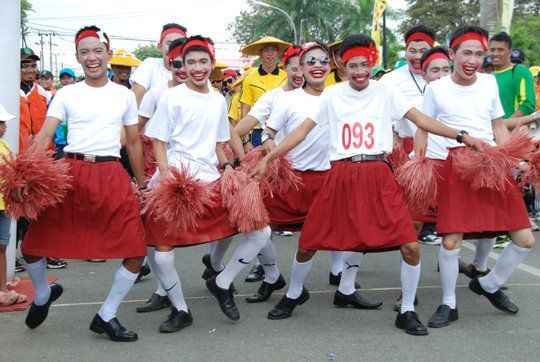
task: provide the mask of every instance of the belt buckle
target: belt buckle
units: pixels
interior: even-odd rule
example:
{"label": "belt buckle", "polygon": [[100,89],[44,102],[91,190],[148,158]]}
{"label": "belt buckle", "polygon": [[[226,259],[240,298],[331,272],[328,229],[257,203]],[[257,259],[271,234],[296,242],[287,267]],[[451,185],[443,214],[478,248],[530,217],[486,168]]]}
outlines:
{"label": "belt buckle", "polygon": [[96,161],[96,156],[94,155],[85,154],[83,155],[84,157],[84,161],[88,162],[92,162],[95,163]]}

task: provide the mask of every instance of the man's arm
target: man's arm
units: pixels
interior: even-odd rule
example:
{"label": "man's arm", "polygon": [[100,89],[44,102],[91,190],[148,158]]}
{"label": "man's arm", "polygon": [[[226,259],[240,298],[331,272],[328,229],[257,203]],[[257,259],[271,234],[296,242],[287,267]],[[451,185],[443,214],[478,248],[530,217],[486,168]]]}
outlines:
{"label": "man's arm", "polygon": [[148,123],[149,118],[139,115],[138,116],[138,127],[139,131],[143,130],[145,128],[147,121]]}
{"label": "man's arm", "polygon": [[492,119],[492,124],[494,136],[497,143],[500,143],[504,141],[508,138],[510,134],[504,120],[502,118],[498,118],[493,120]]}
{"label": "man's arm", "polygon": [[[61,121],[60,119],[54,117],[48,116],[50,117],[46,117],[45,121],[36,138],[36,143],[38,148],[43,150],[48,149],[53,138],[56,130]],[[25,141],[27,140],[22,140]]]}
{"label": "man's arm", "polygon": [[137,84],[139,83],[134,82],[132,86],[132,90],[134,93],[136,98],[137,106],[139,106],[147,90],[146,88],[141,85]]}
{"label": "man's arm", "polygon": [[[536,121],[540,121],[540,114],[538,111],[526,116],[520,117],[516,117],[512,116],[512,118],[506,119],[504,121],[505,125],[510,131],[519,125],[527,125]],[[518,113],[517,111],[515,114]]]}
{"label": "man's arm", "polygon": [[145,186],[143,152],[139,137],[138,126],[136,125],[124,126],[126,139],[126,147],[128,154],[131,166],[137,183],[141,188]]}
{"label": "man's arm", "polygon": [[515,85],[515,91],[516,97],[515,97],[518,107],[515,113],[510,117],[520,117],[531,114],[535,111],[536,105],[536,95],[534,83],[534,79],[531,74],[529,70],[524,67],[520,66],[516,66],[516,72],[519,72],[518,77],[518,81]]}
{"label": "man's arm", "polygon": [[166,143],[158,139],[154,139],[153,144],[153,149],[154,155],[156,162],[157,167],[160,173],[160,177],[166,177],[170,176],[166,151]]}
{"label": "man's arm", "polygon": [[245,153],[244,150],[241,138],[233,127],[231,123],[229,121],[230,125],[230,137],[229,144],[234,154],[239,157],[243,157]]}
{"label": "man's arm", "polygon": [[238,136],[243,137],[247,135],[253,128],[258,122],[258,120],[254,117],[248,114],[247,115],[240,120],[240,121],[234,128]]}

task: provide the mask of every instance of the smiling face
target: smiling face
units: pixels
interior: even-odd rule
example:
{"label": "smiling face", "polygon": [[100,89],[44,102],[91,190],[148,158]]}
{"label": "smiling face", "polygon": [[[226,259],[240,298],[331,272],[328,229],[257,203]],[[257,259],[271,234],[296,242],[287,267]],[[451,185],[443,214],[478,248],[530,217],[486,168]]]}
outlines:
{"label": "smiling face", "polygon": [[41,76],[38,80],[38,84],[42,86],[45,90],[49,91],[52,89],[53,83],[53,78]]}
{"label": "smiling face", "polygon": [[349,83],[352,88],[356,90],[360,90],[364,89],[369,85],[369,81],[373,70],[373,67],[365,56],[357,56],[349,59],[345,65],[345,70],[349,79]]}
{"label": "smiling face", "polygon": [[207,52],[203,51],[194,50],[188,52],[184,57],[185,68],[188,78],[188,83],[198,88],[205,88],[207,85],[209,77],[214,66],[214,61],[211,60],[210,56]]}
{"label": "smiling face", "polygon": [[176,83],[181,84],[186,83],[188,80],[188,76],[181,56],[179,56],[171,60],[171,70],[173,75],[173,79]]}
{"label": "smiling face", "polygon": [[36,61],[32,60],[25,60],[21,61],[21,81],[24,83],[31,83],[35,81],[38,73],[38,66]]}
{"label": "smiling face", "polygon": [[290,86],[295,89],[303,86],[304,80],[302,69],[299,64],[299,56],[295,56],[288,59],[287,64],[284,69],[287,75],[287,81]]}
{"label": "smiling face", "polygon": [[127,66],[115,65],[111,65],[111,68],[115,76],[121,81],[126,82],[129,80],[132,70],[132,68]]}
{"label": "smiling face", "polygon": [[[164,60],[168,59],[167,56],[169,52],[169,47],[172,42],[177,39],[183,38],[182,34],[178,33],[171,33],[164,37],[162,41],[158,44],[158,48],[161,52]],[[169,69],[168,66],[169,66],[168,62],[166,62],[166,68]]]}
{"label": "smiling face", "polygon": [[460,43],[457,51],[450,50],[450,56],[454,63],[454,69],[452,74],[454,79],[458,84],[465,85],[469,85],[474,83],[476,79],[476,74],[483,64],[484,58],[484,52],[481,41],[476,40],[467,40],[461,43]]}
{"label": "smiling face", "polygon": [[[329,56],[323,49],[319,48],[315,48],[306,52],[302,57],[302,67],[304,78],[309,85],[314,88],[317,89],[324,86],[324,82],[326,78],[330,71]],[[326,62],[321,62],[321,59],[326,59]]]}
{"label": "smiling face", "polygon": [[439,58],[440,59],[435,59],[429,63],[427,67],[425,72],[422,72],[422,76],[427,83],[431,82],[441,78],[446,75],[450,74],[451,70],[450,64],[448,60]]}
{"label": "smiling face", "polygon": [[99,80],[107,77],[107,65],[112,56],[112,50],[107,50],[105,44],[95,37],[88,37],[83,39],[78,43],[76,56],[78,63],[82,66],[86,79],[91,80]]}
{"label": "smiling face", "polygon": [[278,57],[278,47],[274,45],[265,45],[261,50],[261,60],[264,66],[270,68],[275,67]]}
{"label": "smiling face", "polygon": [[414,73],[419,74],[421,72],[420,61],[423,54],[428,51],[432,47],[425,41],[412,41],[407,47],[405,57],[408,63],[409,69]]}
{"label": "smiling face", "polygon": [[511,65],[511,50],[509,46],[510,45],[503,41],[496,41],[492,40],[489,45],[489,55],[491,55],[493,65],[498,68],[506,67]]}

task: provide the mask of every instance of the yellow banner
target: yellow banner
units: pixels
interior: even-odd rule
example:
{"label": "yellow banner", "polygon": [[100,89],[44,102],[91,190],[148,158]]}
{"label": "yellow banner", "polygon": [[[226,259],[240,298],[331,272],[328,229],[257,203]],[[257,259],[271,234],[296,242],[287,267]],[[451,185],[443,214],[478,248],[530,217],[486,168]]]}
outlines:
{"label": "yellow banner", "polygon": [[378,23],[381,17],[387,6],[387,1],[385,0],[375,0],[374,5],[373,17],[372,26],[372,31],[371,36],[372,38],[375,42],[378,47],[381,45],[380,32],[379,24]]}

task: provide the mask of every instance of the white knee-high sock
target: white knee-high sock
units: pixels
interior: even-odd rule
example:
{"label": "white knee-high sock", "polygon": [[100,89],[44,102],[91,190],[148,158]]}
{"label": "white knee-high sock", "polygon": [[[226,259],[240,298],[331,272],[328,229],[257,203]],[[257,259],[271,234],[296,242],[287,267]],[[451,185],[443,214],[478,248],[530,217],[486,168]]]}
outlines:
{"label": "white knee-high sock", "polygon": [[360,266],[363,259],[364,254],[357,252],[342,252],[343,256],[343,264],[342,269],[343,269],[340,283],[338,289],[342,294],[348,295],[352,294],[356,291],[355,284],[356,276]]}
{"label": "white knee-high sock", "polygon": [[503,285],[504,285],[510,276],[527,255],[531,252],[532,249],[519,247],[512,242],[505,247],[505,248],[502,252],[499,259],[489,274],[484,277],[479,278],[479,281],[483,289],[489,293],[494,293]]}
{"label": "white knee-high sock", "polygon": [[487,262],[489,254],[491,251],[495,241],[494,239],[479,239],[476,243],[476,248],[474,258],[472,264],[477,271],[487,271]]}
{"label": "white knee-high sock", "polygon": [[289,288],[286,294],[287,297],[291,299],[297,299],[301,295],[303,288],[305,279],[311,270],[313,262],[313,258],[303,263],[297,261],[295,256],[292,266],[290,284]]}
{"label": "white knee-high sock", "polygon": [[116,317],[116,313],[120,304],[130,291],[138,275],[130,272],[122,264],[117,271],[114,278],[113,284],[105,301],[98,311],[98,313],[103,320],[107,322]]}
{"label": "white knee-high sock", "polygon": [[238,273],[255,258],[259,252],[266,244],[272,232],[268,226],[263,229],[247,233],[244,234],[245,238],[238,246],[232,258],[226,265],[222,272],[216,277],[216,283],[220,288],[227,289],[231,286],[230,285]]}
{"label": "white knee-high sock", "polygon": [[439,261],[441,285],[443,294],[443,299],[442,303],[451,307],[449,308],[455,309],[456,305],[456,296],[455,291],[459,268],[459,255],[460,249],[451,250],[447,250],[441,245],[439,252]]}
{"label": "white knee-high sock", "polygon": [[[156,272],[155,251],[156,253],[155,247],[147,247],[147,256],[145,260],[147,261],[150,267],[151,271]],[[157,288],[155,292],[157,294],[163,297],[167,294],[161,284],[159,278],[156,278]]]}
{"label": "white knee-high sock", "polygon": [[414,311],[414,302],[419,281],[421,269],[421,263],[418,263],[418,265],[414,266],[408,264],[402,259],[401,266],[400,276],[402,288],[402,304],[400,310],[402,314],[408,311]]}
{"label": "white knee-high sock", "polygon": [[213,243],[214,245],[213,249],[210,255],[210,259],[212,267],[215,271],[222,271],[225,267],[223,262],[224,256],[232,241],[233,237],[228,237],[217,241]]}
{"label": "white knee-high sock", "polygon": [[155,271],[158,278],[165,289],[170,301],[177,310],[188,312],[187,304],[184,298],[182,287],[179,277],[174,265],[174,251],[164,252],[155,251],[156,270]]}
{"label": "white knee-high sock", "polygon": [[43,258],[38,261],[33,263],[27,263],[26,268],[30,278],[33,284],[35,293],[34,304],[38,306],[44,305],[50,298],[51,290],[46,278],[46,264],[47,266],[46,258]]}
{"label": "white knee-high sock", "polygon": [[273,243],[271,238],[269,238],[267,244],[262,248],[257,256],[258,260],[261,264],[265,272],[265,277],[264,281],[271,284],[275,283],[278,279],[280,274],[279,270],[276,264],[276,251]]}
{"label": "white knee-high sock", "polygon": [[217,243],[217,241],[213,241],[215,242],[211,242],[206,245],[208,245],[209,253],[211,254],[214,250]]}
{"label": "white knee-high sock", "polygon": [[332,261],[331,273],[334,275],[337,275],[343,271],[343,268],[344,252],[338,251],[331,251]]}

